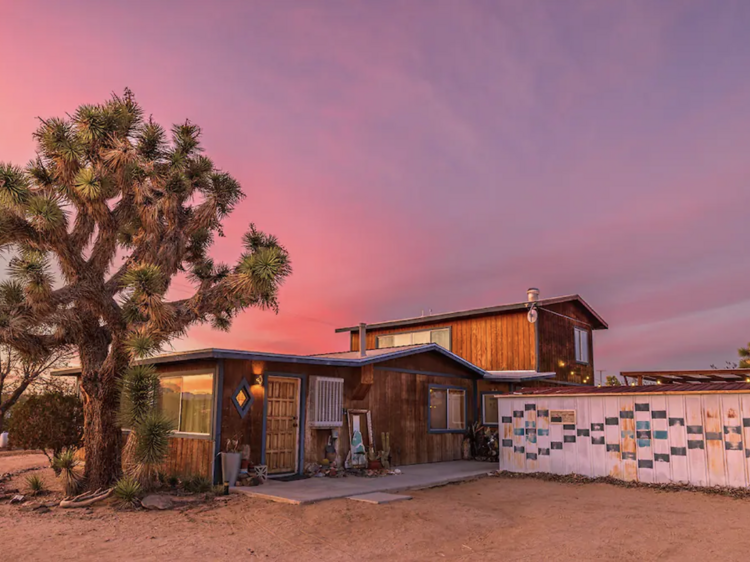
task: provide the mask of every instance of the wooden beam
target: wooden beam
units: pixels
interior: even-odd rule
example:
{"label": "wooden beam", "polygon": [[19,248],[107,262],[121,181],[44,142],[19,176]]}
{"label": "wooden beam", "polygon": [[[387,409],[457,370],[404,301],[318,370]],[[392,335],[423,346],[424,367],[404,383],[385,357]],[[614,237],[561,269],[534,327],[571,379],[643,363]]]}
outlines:
{"label": "wooden beam", "polygon": [[361,367],[360,372],[360,380],[352,395],[352,400],[362,400],[366,398],[374,382],[374,365],[372,364]]}

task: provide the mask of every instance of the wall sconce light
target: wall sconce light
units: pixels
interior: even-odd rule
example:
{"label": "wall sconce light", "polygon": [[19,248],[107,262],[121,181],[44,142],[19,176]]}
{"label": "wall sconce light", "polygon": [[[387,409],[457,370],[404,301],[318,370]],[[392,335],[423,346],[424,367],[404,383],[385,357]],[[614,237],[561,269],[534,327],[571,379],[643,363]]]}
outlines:
{"label": "wall sconce light", "polygon": [[263,386],[263,376],[261,375],[256,375],[255,380],[255,385],[262,386]]}

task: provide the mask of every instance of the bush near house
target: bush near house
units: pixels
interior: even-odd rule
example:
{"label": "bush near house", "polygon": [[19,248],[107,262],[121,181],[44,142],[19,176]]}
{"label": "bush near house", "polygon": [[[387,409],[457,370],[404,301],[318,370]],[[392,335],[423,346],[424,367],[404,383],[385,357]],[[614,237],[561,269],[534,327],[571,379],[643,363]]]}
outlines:
{"label": "bush near house", "polygon": [[53,457],[58,455],[65,449],[80,446],[83,434],[83,408],[81,400],[77,395],[58,392],[51,392],[43,394],[29,396],[28,399],[14,407],[8,425],[11,446],[26,449],[40,449],[47,455],[51,463]]}

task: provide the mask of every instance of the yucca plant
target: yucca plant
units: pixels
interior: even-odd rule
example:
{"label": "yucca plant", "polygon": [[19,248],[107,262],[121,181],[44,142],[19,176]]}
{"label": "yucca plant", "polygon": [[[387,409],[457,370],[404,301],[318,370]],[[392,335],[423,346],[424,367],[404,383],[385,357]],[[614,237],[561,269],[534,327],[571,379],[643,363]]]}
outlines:
{"label": "yucca plant", "polygon": [[169,439],[174,426],[173,421],[160,411],[154,409],[140,422],[131,434],[136,437],[133,453],[133,463],[130,467],[128,474],[139,480],[144,487],[148,489],[158,482],[158,471],[165,461],[169,451]]}
{"label": "yucca plant", "polygon": [[[71,347],[79,354],[82,367],[81,386],[85,397],[85,426],[98,431],[85,433],[85,479],[90,489],[108,488],[121,472],[121,427],[116,416],[120,400],[120,380],[133,359],[148,357],[196,324],[207,323],[226,330],[237,313],[249,307],[278,310],[278,287],[291,272],[288,254],[275,238],[257,231],[252,223],[243,241],[245,251],[233,266],[216,263],[209,255],[216,236],[223,236],[222,224],[244,196],[238,182],[229,174],[216,168],[200,147],[201,128],[187,120],[168,131],[148,118],[129,90],[122,96],[115,96],[100,105],[83,105],[66,117],[43,119],[34,135],[37,156],[24,168],[0,162],[0,248],[16,256],[10,266],[10,277],[22,286],[22,314],[9,323],[0,318],[0,344],[7,344],[29,357],[40,357],[56,349]],[[185,275],[194,290],[188,297],[172,300],[166,298],[173,278]]]}
{"label": "yucca plant", "polygon": [[75,449],[66,449],[53,458],[53,467],[58,474],[63,488],[64,494],[69,497],[77,494],[80,490],[82,480],[81,479],[80,462],[77,457]]}
{"label": "yucca plant", "polygon": [[133,507],[137,506],[143,493],[143,488],[138,480],[129,476],[125,476],[118,480],[115,485],[112,492],[117,501],[118,504],[123,507]]}
{"label": "yucca plant", "polygon": [[200,475],[192,475],[183,480],[182,486],[184,490],[190,493],[203,493],[210,492],[213,488],[212,482],[207,477]]}
{"label": "yucca plant", "polygon": [[44,480],[37,474],[32,474],[27,477],[26,481],[30,494],[35,496],[40,494],[46,491],[46,486]]}

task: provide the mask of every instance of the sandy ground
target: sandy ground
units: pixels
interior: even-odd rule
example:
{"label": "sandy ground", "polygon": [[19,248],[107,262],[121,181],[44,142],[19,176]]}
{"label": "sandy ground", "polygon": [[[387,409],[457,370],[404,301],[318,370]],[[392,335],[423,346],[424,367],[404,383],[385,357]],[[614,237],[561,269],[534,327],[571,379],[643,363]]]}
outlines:
{"label": "sandy ground", "polygon": [[[750,518],[750,501],[690,492],[663,492],[645,489],[628,489],[602,484],[565,484],[527,479],[488,478],[412,493],[414,500],[379,506],[339,500],[300,507],[233,495],[227,503],[216,501],[181,512],[118,512],[105,505],[86,512],[55,509],[48,513],[24,512],[4,501],[0,506],[0,538],[3,560],[48,560],[53,552],[55,561],[134,560],[358,560],[556,560],[747,560],[750,543],[746,525]],[[44,463],[44,456],[0,457],[0,473],[6,472],[13,461],[21,467]],[[53,485],[52,472],[47,468],[39,472]],[[23,489],[25,474],[12,481],[15,486]]]}

